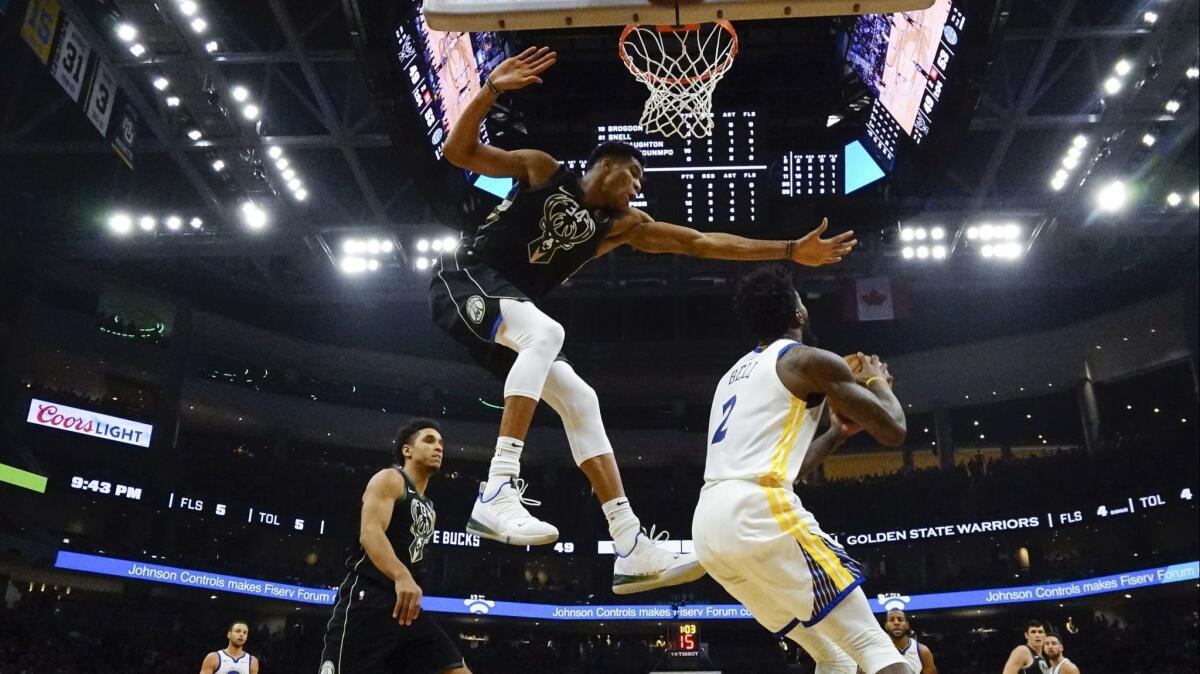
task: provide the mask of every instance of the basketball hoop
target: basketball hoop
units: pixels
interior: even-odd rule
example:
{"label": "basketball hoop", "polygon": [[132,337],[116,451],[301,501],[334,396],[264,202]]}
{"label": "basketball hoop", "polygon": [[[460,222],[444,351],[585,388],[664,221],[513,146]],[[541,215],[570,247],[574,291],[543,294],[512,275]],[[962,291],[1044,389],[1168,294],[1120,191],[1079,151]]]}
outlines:
{"label": "basketball hoop", "polygon": [[729,21],[722,19],[710,24],[695,24],[679,26],[655,26],[627,25],[621,34],[618,51],[627,68],[650,92],[639,123],[645,131],[684,138],[702,138],[712,134],[712,96],[717,84],[729,70],[738,51],[738,36]]}

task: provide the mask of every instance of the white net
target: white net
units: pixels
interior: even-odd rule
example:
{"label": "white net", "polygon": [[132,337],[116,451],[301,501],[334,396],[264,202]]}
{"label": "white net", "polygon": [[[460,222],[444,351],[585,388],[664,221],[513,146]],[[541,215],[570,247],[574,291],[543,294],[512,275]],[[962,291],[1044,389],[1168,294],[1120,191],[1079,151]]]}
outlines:
{"label": "white net", "polygon": [[737,35],[730,23],[724,20],[711,24],[681,27],[627,26],[621,36],[620,53],[629,71],[648,88],[650,93],[639,121],[644,131],[683,138],[702,138],[710,135],[713,129],[712,98],[716,86],[730,68],[738,49]]}

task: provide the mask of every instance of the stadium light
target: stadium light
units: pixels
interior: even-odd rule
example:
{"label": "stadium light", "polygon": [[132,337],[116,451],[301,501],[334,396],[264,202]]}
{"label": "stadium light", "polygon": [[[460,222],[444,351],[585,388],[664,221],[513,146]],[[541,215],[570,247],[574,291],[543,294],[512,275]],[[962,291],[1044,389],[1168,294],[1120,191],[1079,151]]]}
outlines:
{"label": "stadium light", "polygon": [[[279,157],[276,162],[276,166],[279,170],[283,171],[289,168],[290,163],[288,159],[283,157]],[[277,147],[272,149],[278,149]]]}
{"label": "stadium light", "polygon": [[443,240],[442,245],[443,251],[448,252],[453,252],[457,249],[458,241],[455,237],[447,237]]}
{"label": "stadium light", "polygon": [[174,231],[179,231],[182,227],[182,220],[179,216],[171,215],[166,220],[166,225],[169,230]]}
{"label": "stadium light", "polygon": [[380,252],[380,243],[377,239],[371,238],[366,243],[366,250],[368,254],[373,255],[378,255]]}
{"label": "stadium light", "polygon": [[283,152],[281,148],[277,146],[271,146],[268,150],[268,155],[273,159],[281,159]]}
{"label": "stadium light", "polygon": [[133,25],[126,23],[119,23],[115,28],[116,34],[121,41],[128,43],[136,39],[138,31]]}
{"label": "stadium light", "polygon": [[909,246],[905,246],[902,250],[902,255],[904,259],[912,259],[915,255],[915,251],[913,247]]}
{"label": "stadium light", "polygon": [[1116,77],[1110,77],[1104,81],[1104,91],[1110,95],[1115,95],[1122,89],[1122,83],[1120,79]]}
{"label": "stadium light", "polygon": [[945,232],[944,228],[940,227],[933,227],[930,231],[930,236],[932,240],[939,241],[945,239]]}
{"label": "stadium light", "polygon": [[932,247],[931,251],[933,258],[941,260],[946,258],[947,254],[947,248],[943,245],[936,245]]}
{"label": "stadium light", "polygon": [[200,141],[203,137],[202,133],[199,129],[193,128],[187,131],[188,138],[194,141]]}
{"label": "stadium light", "polygon": [[919,259],[925,259],[929,257],[929,248],[926,246],[918,246],[916,250],[916,257]]}
{"label": "stadium light", "polygon": [[1079,162],[1078,158],[1074,156],[1068,155],[1063,157],[1062,161],[1062,165],[1065,169],[1069,170],[1073,170],[1078,166]]}
{"label": "stadium light", "polygon": [[1172,192],[1167,195],[1166,200],[1167,204],[1171,207],[1177,207],[1183,202],[1183,198],[1178,192]]}
{"label": "stadium light", "polygon": [[296,175],[294,170],[290,168],[283,171],[281,175],[285,181],[290,181],[295,179]]}
{"label": "stadium light", "polygon": [[417,269],[422,271],[427,270],[430,266],[430,262],[427,258],[423,257],[418,257],[415,263]]}
{"label": "stadium light", "polygon": [[1157,139],[1152,133],[1147,133],[1143,135],[1141,140],[1142,144],[1147,147],[1151,147],[1155,144]]}
{"label": "stadium light", "polygon": [[1087,146],[1089,142],[1087,136],[1081,134],[1076,136],[1075,136],[1072,142],[1073,147],[1077,148],[1081,150]]}
{"label": "stadium light", "polygon": [[367,261],[367,267],[369,271],[378,271],[380,268],[380,264],[378,260],[373,258]]}
{"label": "stadium light", "polygon": [[176,96],[170,96],[166,98],[166,103],[168,107],[178,107],[181,102],[180,98]]}
{"label": "stadium light", "polygon": [[416,247],[418,251],[423,253],[429,251],[430,247],[430,242],[425,239],[419,239],[416,243]]}
{"label": "stadium light", "polygon": [[390,254],[394,252],[395,247],[392,241],[386,238],[381,244],[381,249],[382,253],[386,254]]}
{"label": "stadium light", "polygon": [[308,191],[302,188],[295,191],[292,195],[299,201],[305,201],[308,197]]}
{"label": "stadium light", "polygon": [[915,237],[915,233],[913,228],[906,227],[901,229],[901,237],[902,241],[912,241]]}
{"label": "stadium light", "polygon": [[157,222],[153,216],[145,215],[140,218],[138,223],[140,228],[144,231],[151,232],[155,229]]}
{"label": "stadium light", "polygon": [[294,192],[298,191],[303,186],[302,182],[298,179],[293,179],[288,181],[287,185],[290,190]]}
{"label": "stadium light", "polygon": [[223,160],[218,159],[212,162],[212,166],[213,170],[217,172],[221,172],[225,168],[225,164]]}
{"label": "stadium light", "polygon": [[1181,102],[1175,99],[1170,99],[1165,103],[1164,108],[1165,111],[1171,114],[1175,114],[1180,110],[1182,106]]}
{"label": "stadium light", "polygon": [[915,228],[914,234],[914,238],[919,241],[922,241],[926,239],[928,235],[927,231],[923,228]]}
{"label": "stadium light", "polygon": [[132,230],[133,224],[132,218],[127,214],[119,212],[112,215],[108,218],[108,225],[111,231],[116,234],[122,236],[129,234]]}
{"label": "stadium light", "polygon": [[204,33],[207,29],[208,25],[205,19],[198,17],[191,21],[190,25],[194,32],[198,34]]}
{"label": "stadium light", "polygon": [[440,252],[442,249],[442,239],[434,239],[430,245],[431,249],[435,252]]}
{"label": "stadium light", "polygon": [[1200,67],[1192,66],[1187,69],[1185,74],[1188,79],[1197,79],[1200,75]]}
{"label": "stadium light", "polygon": [[347,239],[343,241],[342,247],[344,254],[351,255],[359,253],[359,243],[357,239]]}
{"label": "stadium light", "polygon": [[1114,72],[1123,77],[1129,74],[1132,68],[1131,63],[1125,59],[1120,59],[1114,66]]}
{"label": "stadium light", "polygon": [[258,119],[261,113],[260,109],[257,105],[249,104],[242,109],[243,116],[248,120],[254,121]]}
{"label": "stadium light", "polygon": [[205,44],[205,48],[208,53],[214,53],[219,50],[219,46],[218,42],[214,41],[210,41]]}
{"label": "stadium light", "polygon": [[238,85],[231,88],[231,95],[234,100],[239,103],[244,102],[249,98],[249,92],[245,86]]}
{"label": "stadium light", "polygon": [[1124,182],[1119,180],[1114,180],[1103,186],[1096,194],[1096,202],[1097,206],[1101,211],[1111,213],[1119,211],[1126,205],[1128,198],[1128,189]]}
{"label": "stadium light", "polygon": [[267,225],[268,217],[266,213],[256,204],[252,201],[247,200],[242,203],[241,210],[243,221],[247,227],[253,230],[261,230]]}
{"label": "stadium light", "polygon": [[365,259],[353,256],[347,256],[342,259],[340,266],[344,273],[352,275],[364,272],[367,268],[367,263]]}
{"label": "stadium light", "polygon": [[1194,191],[1191,196],[1191,203],[1193,207],[1200,207],[1200,191]]}
{"label": "stadium light", "polygon": [[170,85],[169,81],[166,77],[160,76],[153,80],[153,86],[160,91],[165,91]]}
{"label": "stadium light", "polygon": [[129,49],[130,53],[135,57],[140,57],[145,54],[146,48],[140,43],[136,43],[131,45]]}
{"label": "stadium light", "polygon": [[179,10],[186,16],[193,16],[198,9],[197,3],[192,0],[184,0],[179,3]]}
{"label": "stadium light", "polygon": [[1149,25],[1155,25],[1159,17],[1157,13],[1153,11],[1145,11],[1142,17],[1143,22]]}
{"label": "stadium light", "polygon": [[193,217],[190,221],[190,226],[194,229],[200,229],[203,225],[203,220],[198,217]]}

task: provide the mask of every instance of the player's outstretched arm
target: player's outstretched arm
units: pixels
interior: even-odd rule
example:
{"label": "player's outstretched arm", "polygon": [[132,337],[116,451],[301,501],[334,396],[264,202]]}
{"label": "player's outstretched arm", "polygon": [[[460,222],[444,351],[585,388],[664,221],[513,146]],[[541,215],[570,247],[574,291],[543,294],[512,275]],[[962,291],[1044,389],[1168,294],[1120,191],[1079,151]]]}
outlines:
{"label": "player's outstretched arm", "polygon": [[820,237],[828,228],[828,219],[823,219],[819,226],[800,239],[788,240],[758,240],[725,233],[705,233],[691,228],[655,220],[640,210],[630,208],[630,213],[619,223],[601,249],[601,254],[625,244],[647,253],[668,253],[704,258],[743,261],[786,260],[802,265],[814,267],[840,262],[857,244],[852,230],[827,238]]}
{"label": "player's outstretched arm", "polygon": [[215,674],[216,670],[219,665],[219,659],[215,652],[208,653],[202,663],[200,674]]}
{"label": "player's outstretched arm", "polygon": [[370,560],[381,572],[394,581],[397,595],[397,602],[393,611],[393,618],[405,625],[411,624],[419,614],[422,591],[413,578],[410,571],[399,559],[386,534],[393,512],[395,502],[404,496],[406,487],[403,477],[394,469],[389,468],[380,471],[370,480],[364,493],[360,524],[360,541]]}
{"label": "player's outstretched arm", "polygon": [[883,445],[893,447],[901,445],[906,437],[906,421],[902,407],[888,384],[886,367],[874,355],[865,363],[857,380],[843,358],[827,351],[814,349],[790,349],[778,360],[777,371],[783,383],[796,397],[803,399],[814,393],[824,393],[835,414],[857,424]]}
{"label": "player's outstretched arm", "polygon": [[479,142],[479,129],[488,111],[495,102],[500,92],[517,90],[534,83],[542,83],[539,75],[555,63],[556,53],[546,48],[531,47],[515,57],[507,59],[494,69],[485,84],[463,111],[451,132],[444,147],[444,155],[451,164],[473,172],[494,177],[510,177],[535,186],[545,182],[558,170],[558,162],[547,153],[536,150],[518,150],[508,151]]}

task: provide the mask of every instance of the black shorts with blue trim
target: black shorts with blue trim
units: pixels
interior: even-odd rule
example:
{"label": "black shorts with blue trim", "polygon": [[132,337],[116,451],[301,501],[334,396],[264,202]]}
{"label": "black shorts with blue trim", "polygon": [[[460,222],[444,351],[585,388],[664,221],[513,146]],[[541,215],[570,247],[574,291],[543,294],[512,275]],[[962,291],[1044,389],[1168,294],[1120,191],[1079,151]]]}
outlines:
{"label": "black shorts with blue trim", "polygon": [[[468,349],[473,360],[498,378],[504,381],[516,358],[517,353],[494,342],[503,319],[500,306],[502,299],[531,302],[531,298],[498,272],[482,262],[467,260],[460,264],[458,257],[466,257],[457,255],[444,257],[434,268],[430,284],[430,311],[432,320],[445,332]],[[561,353],[557,359],[569,362]]]}

